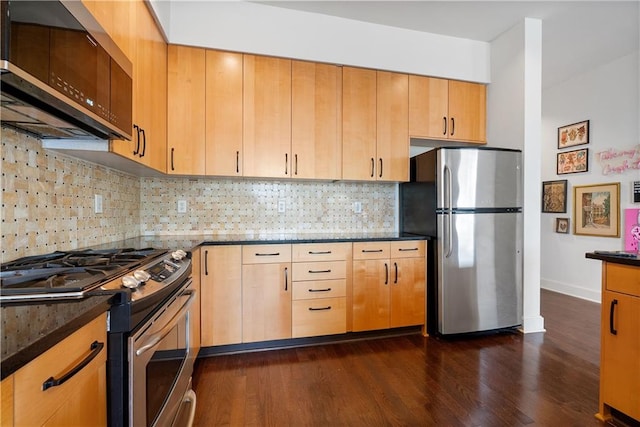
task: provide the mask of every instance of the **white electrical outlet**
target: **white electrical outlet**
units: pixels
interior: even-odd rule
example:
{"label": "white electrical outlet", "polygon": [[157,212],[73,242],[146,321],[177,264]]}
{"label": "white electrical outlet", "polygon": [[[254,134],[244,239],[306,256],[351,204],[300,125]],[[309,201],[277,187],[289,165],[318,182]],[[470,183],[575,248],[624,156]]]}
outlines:
{"label": "white electrical outlet", "polygon": [[278,212],[280,213],[284,213],[286,210],[286,201],[284,200],[279,200],[278,203]]}
{"label": "white electrical outlet", "polygon": [[363,213],[362,212],[362,203],[358,201],[355,201],[353,207],[354,213],[359,214]]}
{"label": "white electrical outlet", "polygon": [[94,196],[94,213],[103,213],[103,202],[102,195],[96,194]]}
{"label": "white electrical outlet", "polygon": [[187,201],[185,200],[179,200],[177,204],[177,207],[178,213],[186,213],[187,211]]}

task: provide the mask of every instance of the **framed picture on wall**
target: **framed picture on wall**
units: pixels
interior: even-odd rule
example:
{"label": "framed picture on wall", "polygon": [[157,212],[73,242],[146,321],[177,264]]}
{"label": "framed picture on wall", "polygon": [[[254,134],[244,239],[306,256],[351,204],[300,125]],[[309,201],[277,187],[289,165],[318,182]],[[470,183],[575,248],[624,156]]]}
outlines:
{"label": "framed picture on wall", "polygon": [[555,181],[544,181],[542,184],[542,213],[567,213],[567,180],[557,180]]}
{"label": "framed picture on wall", "polygon": [[555,229],[555,233],[568,234],[569,232],[569,218],[556,218]]}
{"label": "framed picture on wall", "polygon": [[562,152],[557,154],[557,174],[559,175],[586,172],[588,171],[588,148],[564,152]]}
{"label": "framed picture on wall", "polygon": [[620,237],[620,183],[608,183],[604,184],[599,184],[574,187],[573,221],[574,225],[574,234],[579,235],[610,237]]}
{"label": "framed picture on wall", "polygon": [[589,120],[584,121],[568,125],[558,128],[558,149],[560,149],[587,144],[589,143]]}

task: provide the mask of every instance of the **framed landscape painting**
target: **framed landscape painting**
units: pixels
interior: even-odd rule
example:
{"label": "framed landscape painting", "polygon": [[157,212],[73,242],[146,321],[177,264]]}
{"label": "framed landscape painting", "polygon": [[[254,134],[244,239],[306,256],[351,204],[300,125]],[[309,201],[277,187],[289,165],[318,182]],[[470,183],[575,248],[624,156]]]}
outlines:
{"label": "framed landscape painting", "polygon": [[566,213],[567,209],[567,205],[566,201],[567,197],[567,180],[559,180],[555,181],[544,181],[542,184],[542,213]]}
{"label": "framed landscape painting", "polygon": [[574,207],[573,212],[574,234],[581,235],[609,237],[620,237],[620,210],[619,206],[620,194],[620,183],[607,183],[574,187]]}

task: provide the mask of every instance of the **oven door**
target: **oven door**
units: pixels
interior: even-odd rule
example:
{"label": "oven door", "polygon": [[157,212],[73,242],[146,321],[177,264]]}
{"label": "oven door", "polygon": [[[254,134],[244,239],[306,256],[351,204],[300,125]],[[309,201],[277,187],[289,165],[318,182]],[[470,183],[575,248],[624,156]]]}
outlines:
{"label": "oven door", "polygon": [[193,361],[190,348],[190,320],[189,309],[195,298],[195,291],[189,288],[193,279],[189,279],[174,296],[156,311],[155,315],[142,326],[129,340],[129,425],[138,427],[143,426],[167,426],[171,425],[188,390],[193,369]]}

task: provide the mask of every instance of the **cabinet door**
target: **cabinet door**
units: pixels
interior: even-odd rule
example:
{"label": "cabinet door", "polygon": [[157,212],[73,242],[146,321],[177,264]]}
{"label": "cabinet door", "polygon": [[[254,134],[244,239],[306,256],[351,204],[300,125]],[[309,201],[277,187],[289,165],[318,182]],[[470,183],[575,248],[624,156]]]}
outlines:
{"label": "cabinet door", "polygon": [[5,426],[13,426],[14,422],[13,418],[14,414],[14,376],[12,375],[7,377],[0,382],[0,425]]}
{"label": "cabinet door", "polygon": [[168,163],[167,174],[205,175],[205,49],[174,45],[169,45],[168,72],[169,114],[171,118],[168,122]]}
{"label": "cabinet door", "polygon": [[292,330],[291,263],[278,263],[274,264],[260,264],[242,265],[242,296],[243,342],[251,342],[291,338]]}
{"label": "cabinet door", "polygon": [[149,95],[144,98],[140,107],[147,111],[147,116],[143,125],[142,157],[145,164],[159,171],[165,173],[167,169],[167,128],[168,78],[167,74],[168,56],[167,45],[151,14],[147,8],[151,6],[144,6],[144,19],[148,28],[149,58],[148,62],[149,68],[139,77],[148,82],[149,90]]}
{"label": "cabinet door", "polygon": [[333,65],[299,61],[292,61],[292,108],[291,153],[293,157],[292,177],[296,178],[341,179],[341,169],[340,118],[339,114],[341,79],[340,68]]}
{"label": "cabinet door", "polygon": [[390,303],[389,299],[390,271],[388,258],[378,260],[353,260],[353,331],[362,331],[389,328],[389,317]]}
{"label": "cabinet door", "polygon": [[481,84],[457,81],[449,81],[449,122],[448,137],[452,139],[482,143],[486,142],[486,87]]}
{"label": "cabinet door", "polygon": [[205,246],[201,248],[201,340],[202,346],[209,346],[242,343],[242,279],[241,246],[228,246]]}
{"label": "cabinet door", "polygon": [[448,128],[448,80],[421,76],[409,75],[409,135],[413,137],[442,139],[448,137],[447,126]]}
{"label": "cabinet door", "polygon": [[399,327],[425,324],[425,303],[426,279],[425,258],[399,258],[391,260],[391,279],[391,292],[390,327]]}
{"label": "cabinet door", "polygon": [[245,176],[260,177],[274,177],[279,178],[290,177],[292,168],[291,150],[291,60],[250,55],[244,55],[244,74],[243,143],[243,170]]}
{"label": "cabinet door", "polygon": [[408,132],[408,76],[405,74],[377,71],[377,141],[376,150],[377,154],[376,165],[376,179],[382,181],[409,181],[409,148],[410,144]]}
{"label": "cabinet door", "polygon": [[206,142],[206,174],[222,176],[242,176],[243,126],[243,55],[239,53],[206,50],[206,118],[205,122]]}
{"label": "cabinet door", "polygon": [[135,43],[133,32],[133,28],[135,13],[131,2],[96,0],[82,0],[82,2],[89,11],[113,40],[116,44],[131,61],[133,55],[132,47]]}
{"label": "cabinet door", "polygon": [[343,99],[342,110],[343,116],[342,125],[343,161],[342,178],[354,180],[375,180],[376,142],[376,100],[377,96],[376,71],[349,67],[343,67]]}
{"label": "cabinet door", "polygon": [[201,306],[202,298],[201,275],[201,270],[202,260],[201,249],[197,247],[192,253],[192,289],[197,293],[191,309],[190,310],[190,346],[194,359],[197,355],[201,346]]}
{"label": "cabinet door", "polygon": [[601,399],[603,403],[624,413],[640,421],[640,298],[605,290],[603,295],[602,312],[602,336]]}

